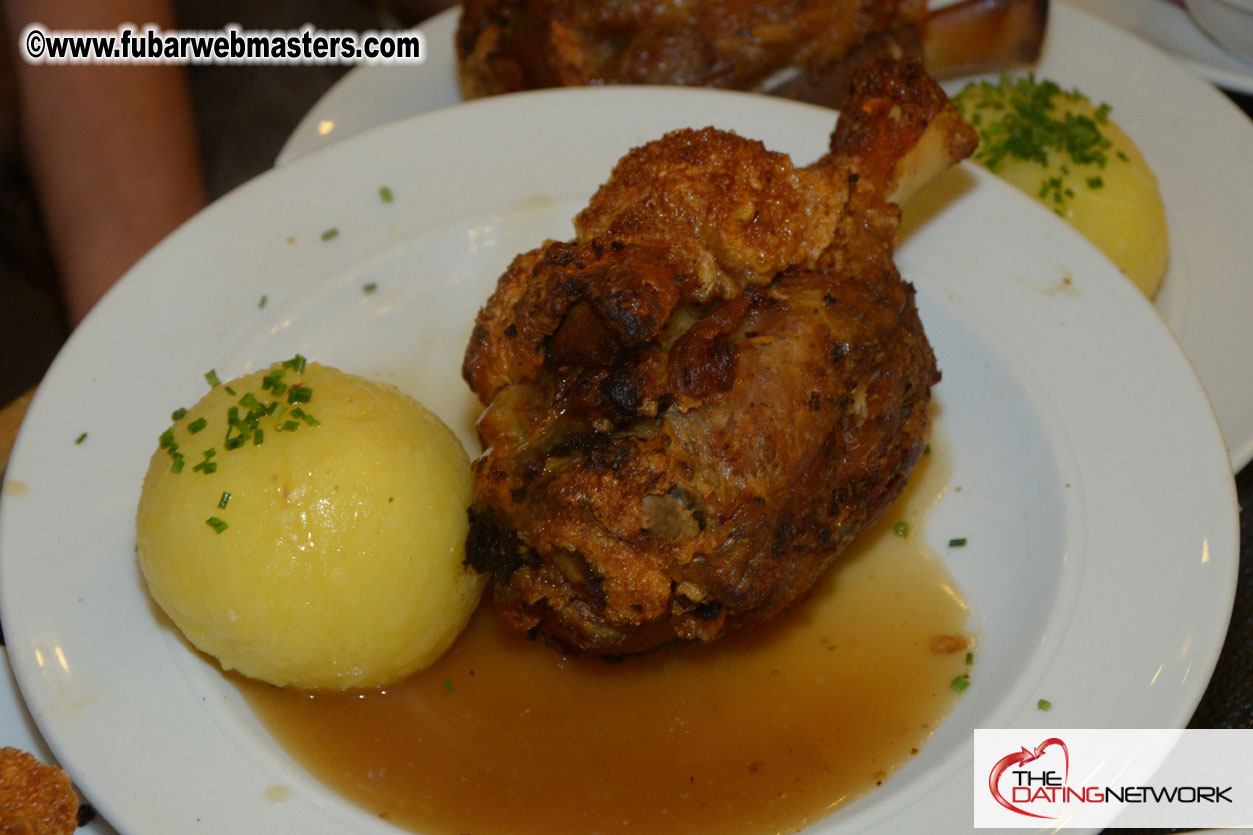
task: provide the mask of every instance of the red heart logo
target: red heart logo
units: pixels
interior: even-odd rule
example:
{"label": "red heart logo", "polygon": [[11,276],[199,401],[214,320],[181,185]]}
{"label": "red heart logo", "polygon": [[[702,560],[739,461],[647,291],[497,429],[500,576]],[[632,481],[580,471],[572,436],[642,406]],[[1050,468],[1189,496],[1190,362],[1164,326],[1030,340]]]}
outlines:
{"label": "red heart logo", "polygon": [[1040,758],[1049,747],[1056,746],[1061,747],[1065,760],[1065,770],[1064,783],[1068,782],[1069,764],[1069,754],[1065,742],[1058,738],[1047,738],[1033,749],[1024,747],[1018,752],[1007,755],[997,762],[989,776],[989,788],[994,799],[1004,808],[1022,815],[1036,818],[1053,819],[1053,816],[1041,815],[1018,808],[1001,794],[999,781],[1003,773],[1011,767],[1024,765]]}

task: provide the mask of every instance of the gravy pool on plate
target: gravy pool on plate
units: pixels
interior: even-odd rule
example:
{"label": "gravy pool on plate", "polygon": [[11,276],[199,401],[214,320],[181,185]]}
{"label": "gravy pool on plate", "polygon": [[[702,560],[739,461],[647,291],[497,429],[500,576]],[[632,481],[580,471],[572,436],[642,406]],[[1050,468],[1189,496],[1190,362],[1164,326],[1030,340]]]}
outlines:
{"label": "gravy pool on plate", "polygon": [[[453,647],[436,665],[385,691],[311,694],[240,682],[257,713],[294,757],[330,787],[400,827],[425,833],[554,833],[602,831],[661,833],[761,833],[800,828],[874,788],[922,746],[959,696],[950,684],[967,670],[966,607],[922,534],[926,513],[948,486],[947,456],[934,441],[905,494],[824,579],[809,599],[763,627],[734,633],[713,645],[664,650],[619,661],[570,656],[505,630],[485,604]],[[910,526],[904,537],[894,530],[902,519]]]}

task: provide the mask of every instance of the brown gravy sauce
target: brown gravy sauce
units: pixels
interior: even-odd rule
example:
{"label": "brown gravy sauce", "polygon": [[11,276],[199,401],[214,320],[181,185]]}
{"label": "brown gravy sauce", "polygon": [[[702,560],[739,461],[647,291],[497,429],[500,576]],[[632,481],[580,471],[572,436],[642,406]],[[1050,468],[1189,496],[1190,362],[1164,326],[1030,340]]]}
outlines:
{"label": "brown gravy sauce", "polygon": [[[966,670],[966,607],[940,562],[925,544],[922,527],[929,510],[947,488],[949,466],[943,448],[933,443],[903,497],[801,604],[763,627],[738,633],[710,646],[677,648],[615,662],[563,655],[549,646],[503,631],[489,605],[482,605],[457,643],[436,665],[384,691],[310,694],[239,682],[262,721],[299,762],[335,790],[367,810],[408,830],[435,835],[606,833],[772,833],[799,829],[874,788],[922,746],[957,698],[950,682]],[[893,529],[902,519],[910,525],[904,537]]]}

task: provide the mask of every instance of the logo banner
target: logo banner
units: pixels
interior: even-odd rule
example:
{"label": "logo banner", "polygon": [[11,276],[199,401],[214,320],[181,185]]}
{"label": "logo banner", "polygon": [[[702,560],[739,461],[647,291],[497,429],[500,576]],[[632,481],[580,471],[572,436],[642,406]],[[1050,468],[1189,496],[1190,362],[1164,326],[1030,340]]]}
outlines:
{"label": "logo banner", "polygon": [[1253,730],[1055,729],[978,729],[974,731],[974,824],[975,828],[1162,827],[1253,827]]}

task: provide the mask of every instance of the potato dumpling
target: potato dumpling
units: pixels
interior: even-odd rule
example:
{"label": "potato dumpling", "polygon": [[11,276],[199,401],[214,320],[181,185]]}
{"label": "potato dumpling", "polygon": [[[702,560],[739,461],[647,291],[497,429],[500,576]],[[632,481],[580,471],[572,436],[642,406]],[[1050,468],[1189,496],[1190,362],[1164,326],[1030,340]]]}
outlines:
{"label": "potato dumpling", "polygon": [[1156,294],[1168,264],[1169,249],[1165,210],[1156,178],[1138,148],[1123,130],[1109,118],[1109,106],[1096,107],[1078,91],[1065,92],[1054,82],[1002,76],[998,84],[983,82],[969,84],[954,100],[963,114],[977,129],[981,140],[973,159],[1054,210],[1106,253],[1125,274],[1150,298]]}
{"label": "potato dumpling", "polygon": [[178,411],[150,461],[137,513],[138,561],[152,596],[195,647],[217,658],[222,667],[279,686],[330,689],[384,685],[434,662],[462,630],[480,596],[486,579],[463,565],[470,490],[468,458],[456,436],[435,416],[397,389],[297,358],[222,385],[210,374],[212,389],[194,408]]}

